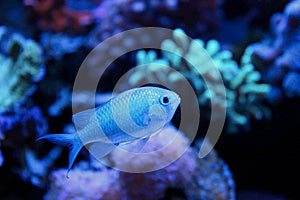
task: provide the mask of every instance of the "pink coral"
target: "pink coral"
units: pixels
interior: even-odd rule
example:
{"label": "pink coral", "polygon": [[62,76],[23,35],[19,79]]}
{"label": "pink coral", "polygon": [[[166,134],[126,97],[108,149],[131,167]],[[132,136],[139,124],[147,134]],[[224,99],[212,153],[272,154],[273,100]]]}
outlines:
{"label": "pink coral", "polygon": [[[181,155],[186,156],[190,155],[188,147],[189,149],[190,141],[185,137],[183,133],[178,131],[174,126],[170,125],[163,128],[160,133],[150,137],[148,141],[143,148],[140,153],[136,154],[135,153],[129,154],[128,152],[137,152],[140,147],[139,147],[138,143],[134,143],[127,145],[127,149],[124,151],[116,149],[112,155],[112,159],[115,165],[115,167],[123,171],[132,172],[144,172],[153,171],[157,169],[160,169],[170,164],[174,161],[178,159],[180,160]],[[191,170],[195,165],[195,158],[191,155],[190,160],[187,164],[191,164],[185,167],[191,167]]]}
{"label": "pink coral", "polygon": [[109,170],[95,171],[87,170],[75,169],[70,172],[70,177],[68,180],[66,177],[66,169],[62,169],[55,171],[51,174],[50,179],[51,182],[50,189],[44,197],[44,199],[49,200],[55,199],[62,200],[80,199],[99,200],[103,200],[122,199],[121,189],[118,183],[119,173],[114,170]]}
{"label": "pink coral", "polygon": [[[196,158],[189,147],[189,140],[173,126],[166,126],[159,134],[152,136],[142,150],[143,155],[138,157],[133,155],[128,157],[124,151],[115,151],[111,157],[117,168],[129,171],[142,172],[140,171],[152,171],[147,173],[132,173],[120,172],[120,179],[122,187],[126,189],[127,194],[130,199],[158,199],[163,197],[167,188],[173,187],[175,188],[180,187],[190,181],[193,173],[194,174],[196,167]],[[136,145],[132,145],[127,149],[130,151],[135,151],[137,147]],[[158,168],[160,170],[153,171],[151,170]],[[170,164],[172,160],[177,160],[171,164]],[[163,148],[162,152],[158,150]]]}

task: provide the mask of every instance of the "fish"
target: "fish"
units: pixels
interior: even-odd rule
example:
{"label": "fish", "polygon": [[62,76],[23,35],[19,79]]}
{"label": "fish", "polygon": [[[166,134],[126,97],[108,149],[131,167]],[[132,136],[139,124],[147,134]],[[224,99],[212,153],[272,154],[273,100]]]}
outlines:
{"label": "fish", "polygon": [[176,110],[180,104],[181,99],[178,94],[171,90],[150,86],[146,86],[125,91],[114,97],[104,104],[92,109],[84,110],[73,115],[73,122],[76,128],[76,132],[72,133],[50,134],[39,137],[37,141],[45,140],[60,145],[69,146],[69,164],[67,172],[67,178],[76,157],[84,145],[92,155],[98,159],[102,158],[114,150],[117,146],[139,141],[142,143],[141,147],[146,143],[149,137],[162,129],[165,125],[171,121]]}

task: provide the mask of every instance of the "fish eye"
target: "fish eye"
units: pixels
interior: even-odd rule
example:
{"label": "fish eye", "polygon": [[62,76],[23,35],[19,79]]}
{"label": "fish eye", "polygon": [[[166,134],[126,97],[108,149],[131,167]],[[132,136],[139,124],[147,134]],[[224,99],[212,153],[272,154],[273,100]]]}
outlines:
{"label": "fish eye", "polygon": [[170,104],[170,100],[168,96],[164,95],[165,96],[160,97],[160,102],[162,105],[166,105]]}

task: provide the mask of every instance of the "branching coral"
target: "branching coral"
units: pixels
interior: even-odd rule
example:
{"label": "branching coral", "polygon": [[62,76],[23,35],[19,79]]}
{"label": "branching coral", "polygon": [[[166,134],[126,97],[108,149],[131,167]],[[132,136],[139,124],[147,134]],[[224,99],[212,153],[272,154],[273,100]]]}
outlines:
{"label": "branching coral", "polygon": [[46,180],[46,176],[49,172],[49,171],[54,164],[54,163],[62,153],[62,147],[54,147],[45,157],[41,158],[38,158],[37,153],[34,151],[30,149],[25,149],[24,154],[24,164],[23,168],[19,168],[17,171],[20,176],[21,176],[23,180],[27,180],[31,182],[33,185],[41,187],[45,184]]}
{"label": "branching coral", "polygon": [[286,6],[284,11],[282,14],[278,13],[273,15],[271,19],[271,25],[273,36],[261,42],[249,46],[248,51],[251,56],[253,64],[263,72],[264,76],[264,80],[272,84],[273,88],[269,98],[272,102],[277,102],[285,97],[291,97],[300,96],[299,83],[300,85],[300,41],[299,37],[300,33],[300,0],[293,0]]}
{"label": "branching coral", "polygon": [[[182,190],[189,199],[222,199],[234,199],[234,183],[230,172],[226,164],[213,152],[204,159],[198,159],[197,156],[199,149],[195,149],[188,147],[182,156],[178,159],[178,151],[186,148],[189,141],[185,136],[174,127],[170,125],[164,128],[159,134],[152,136],[142,150],[143,155],[138,157],[125,156],[123,151],[114,151],[110,158],[111,161],[116,168],[140,170],[151,168],[173,158],[177,158],[175,162],[159,170],[146,173],[130,173],[108,169],[101,169],[101,171],[93,171],[89,169],[75,169],[70,172],[70,179],[65,178],[66,169],[61,169],[53,172],[50,178],[51,182],[50,189],[44,199],[51,199],[55,198],[62,199],[70,199],[76,196],[85,199],[160,199],[164,197],[167,189],[174,188]],[[156,152],[167,145],[176,136],[178,140],[159,153],[150,155],[145,152]],[[134,144],[130,144],[125,148],[129,151],[137,151],[138,145]]]}
{"label": "branching coral", "polygon": [[11,107],[20,102],[34,91],[35,87],[34,83],[38,81],[43,77],[44,73],[44,68],[42,64],[42,51],[40,47],[37,43],[30,39],[26,39],[19,34],[13,33],[9,31],[6,27],[0,27],[0,41],[2,41],[4,47],[0,55],[0,88],[1,92],[0,105],[0,112],[10,109]]}
{"label": "branching coral", "polygon": [[[235,132],[242,128],[246,128],[251,118],[257,119],[261,119],[266,116],[269,117],[269,110],[263,105],[262,101],[266,96],[270,89],[269,85],[259,83],[261,76],[259,72],[254,69],[247,54],[243,57],[243,61],[240,67],[232,58],[232,53],[226,50],[222,50],[220,44],[215,40],[208,41],[206,45],[202,40],[197,39],[190,42],[184,32],[180,29],[176,29],[173,34],[173,38],[167,39],[161,44],[162,53],[163,57],[159,60],[155,52],[151,51],[147,53],[143,51],[137,52],[137,65],[141,65],[148,64],[148,67],[140,67],[131,74],[128,82],[131,87],[140,83],[146,82],[157,82],[164,83],[168,86],[174,87],[180,90],[182,78],[161,65],[170,66],[184,75],[184,77],[190,81],[196,92],[200,106],[204,107],[208,107],[211,98],[217,99],[216,104],[211,106],[221,107],[225,105],[223,100],[227,100],[228,127],[230,132]],[[226,90],[226,97],[221,93],[219,85],[220,83],[216,81],[213,64],[217,67],[221,74]],[[214,88],[212,91],[207,89],[207,84],[209,84],[210,88]],[[180,56],[169,52],[177,52]],[[204,77],[207,82],[202,81]],[[206,52],[202,51],[205,47]]]}

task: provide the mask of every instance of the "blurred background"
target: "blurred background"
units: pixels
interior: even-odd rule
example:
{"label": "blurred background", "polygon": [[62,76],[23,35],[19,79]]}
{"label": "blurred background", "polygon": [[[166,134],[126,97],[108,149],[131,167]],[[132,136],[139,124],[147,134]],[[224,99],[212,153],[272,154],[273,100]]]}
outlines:
{"label": "blurred background", "polygon": [[[299,199],[299,181],[300,124],[300,0],[294,0],[116,0],[0,0],[0,199],[281,199]],[[112,63],[101,78],[95,97],[96,106],[103,104],[121,76],[136,65],[147,64],[150,70],[130,72],[129,83],[118,88],[121,92],[145,80],[149,82],[160,81],[180,90],[182,80],[172,78],[171,72],[161,70],[156,64],[161,63],[172,67],[183,74],[195,90],[200,108],[201,116],[197,137],[183,157],[165,169],[140,175],[121,172],[99,165],[85,150],[81,151],[76,161],[73,174],[69,180],[65,178],[65,169],[68,165],[68,149],[45,142],[35,143],[36,138],[47,133],[73,133],[75,129],[72,124],[72,102],[77,110],[87,109],[85,103],[90,96],[89,91],[81,91],[77,99],[72,99],[72,89],[77,72],[86,57],[94,47],[106,39],[118,33],[138,27],[161,27],[174,30],[173,36],[161,42],[163,47],[178,51],[183,57],[187,57],[204,67],[196,73],[188,61],[168,54],[164,51],[147,49],[130,52],[120,57]],[[213,152],[205,159],[201,160],[196,155],[209,123],[210,118],[211,106],[210,98],[225,99],[227,103],[227,112],[225,126]],[[191,42],[187,40],[187,36],[195,39],[206,50],[221,73],[226,90],[226,97],[217,92],[210,95],[202,77],[211,77],[210,66]],[[95,51],[85,64],[90,71],[90,80],[104,62],[102,52]],[[116,154],[112,154],[109,161],[116,165],[135,165]],[[173,133],[180,121],[180,109],[172,120],[172,125],[162,132]],[[159,162],[172,155],[175,147],[165,154],[155,158]],[[113,48],[107,47],[104,51],[109,55],[118,50],[117,46]],[[151,164],[140,161],[137,167],[143,168]],[[162,143],[157,141],[148,149],[154,149]],[[184,135],[189,133],[182,133],[182,144],[188,140]],[[135,41],[127,41],[126,45],[135,46]],[[215,85],[212,77],[208,83]]]}

